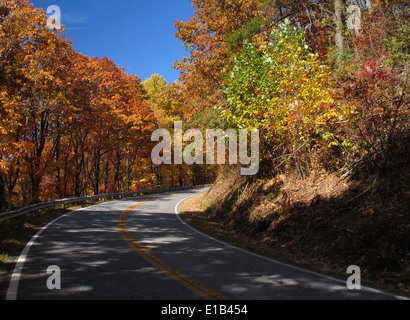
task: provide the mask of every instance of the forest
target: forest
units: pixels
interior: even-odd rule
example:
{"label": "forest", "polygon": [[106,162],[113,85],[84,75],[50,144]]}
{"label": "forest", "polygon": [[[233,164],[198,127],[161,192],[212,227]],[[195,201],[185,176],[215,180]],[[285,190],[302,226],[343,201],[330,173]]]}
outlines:
{"label": "forest", "polygon": [[[256,176],[242,177],[237,167],[228,166],[209,169],[217,171],[217,178],[208,194],[186,206],[187,219],[193,223],[217,226],[216,234],[232,237],[237,241],[274,251],[273,255],[296,263],[345,273],[348,265],[361,265],[363,276],[391,289],[408,290],[410,266],[410,197],[409,80],[410,8],[407,1],[264,1],[260,0],[232,1],[197,0],[192,2],[196,9],[195,16],[188,21],[176,21],[177,36],[191,54],[174,65],[180,72],[180,82],[163,87],[150,99],[155,114],[163,114],[164,126],[172,127],[172,122],[181,118],[189,127],[260,130],[260,169]],[[150,80],[158,84],[156,75]]]}
{"label": "forest", "polygon": [[[127,74],[107,58],[90,58],[74,51],[63,30],[51,30],[47,26],[47,14],[25,0],[1,1],[0,57],[1,121],[0,210],[56,198],[126,191],[147,187],[197,184],[211,181],[218,175],[215,166],[153,166],[150,160],[150,135],[158,127],[172,130],[175,121],[184,121],[186,128],[223,128],[259,129],[261,138],[261,175],[278,171],[291,162],[303,173],[315,161],[323,165],[326,170],[350,172],[366,159],[386,159],[392,147],[403,145],[408,132],[408,6],[405,1],[243,1],[192,1],[196,15],[186,22],[176,20],[176,34],[190,55],[174,64],[180,72],[180,80],[169,85],[161,75],[155,74],[143,84],[139,76]],[[372,165],[379,175],[383,164],[381,160]]]}
{"label": "forest", "polygon": [[215,232],[251,246],[257,250],[267,250],[275,257],[322,270],[331,270],[344,274],[348,265],[360,265],[364,277],[390,289],[409,291],[410,249],[409,183],[410,179],[409,102],[408,86],[409,64],[409,5],[404,1],[193,1],[198,7],[195,17],[187,22],[177,21],[177,35],[191,51],[191,56],[175,64],[181,71],[181,91],[189,117],[197,125],[260,130],[260,171],[255,177],[241,177],[236,168],[222,168],[209,193],[186,207],[187,219],[193,223],[217,226]]}
{"label": "forest", "polygon": [[[232,180],[224,197],[216,196],[210,213],[244,234],[263,235],[273,241],[276,226],[300,206],[342,202],[345,206],[354,204],[365,222],[383,224],[392,240],[380,255],[388,259],[379,267],[408,270],[410,250],[408,205],[410,201],[409,182],[410,131],[409,80],[410,6],[406,0],[379,1],[317,0],[191,0],[196,14],[187,21],[175,20],[175,35],[187,50],[187,56],[173,65],[180,72],[178,81],[169,84],[159,73],[143,82],[137,75],[128,74],[108,58],[89,57],[75,51],[63,28],[51,30],[47,24],[47,14],[26,0],[0,0],[0,212],[47,200],[170,186],[186,186]],[[226,166],[189,164],[153,165],[151,133],[160,128],[173,132],[176,121],[184,122],[184,129],[232,129],[260,130],[260,167],[257,176],[239,177],[237,168]],[[301,240],[314,229],[311,225],[315,218],[302,219],[304,227],[298,235]],[[339,227],[354,232],[355,223]],[[339,212],[346,209],[329,207],[326,212]]]}

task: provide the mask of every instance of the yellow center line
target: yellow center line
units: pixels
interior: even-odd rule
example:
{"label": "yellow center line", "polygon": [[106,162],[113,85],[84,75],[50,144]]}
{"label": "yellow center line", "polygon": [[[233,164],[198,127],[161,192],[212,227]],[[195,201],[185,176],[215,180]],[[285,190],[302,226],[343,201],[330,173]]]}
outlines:
{"label": "yellow center line", "polygon": [[128,229],[126,225],[126,219],[129,213],[141,206],[145,204],[161,198],[169,197],[171,196],[163,196],[136,204],[127,209],[121,214],[117,220],[117,226],[120,233],[129,246],[143,258],[148,262],[168,276],[193,292],[206,300],[229,300],[228,298],[217,292],[207,287],[170,265],[158,257],[148,248],[143,245],[137,240],[134,237]]}

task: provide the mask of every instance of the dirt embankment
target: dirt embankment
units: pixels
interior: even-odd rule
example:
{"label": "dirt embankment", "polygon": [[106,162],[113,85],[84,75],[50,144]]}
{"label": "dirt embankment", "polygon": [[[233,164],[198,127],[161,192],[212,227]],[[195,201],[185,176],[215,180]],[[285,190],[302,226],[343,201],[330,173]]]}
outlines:
{"label": "dirt embankment", "polygon": [[357,177],[341,178],[336,174],[323,171],[317,172],[312,171],[302,179],[295,173],[282,174],[272,178],[252,179],[241,177],[234,168],[225,168],[209,192],[205,195],[192,199],[184,204],[182,210],[186,212],[185,217],[194,223],[200,223],[201,227],[217,233],[221,236],[228,235],[253,244],[257,247],[275,251],[277,256],[302,264],[345,274],[348,266],[357,265],[361,267],[363,277],[386,288],[410,294],[410,170],[409,155],[403,155],[394,159],[383,169],[383,173],[375,179],[375,175],[369,175],[364,180],[360,173]]}

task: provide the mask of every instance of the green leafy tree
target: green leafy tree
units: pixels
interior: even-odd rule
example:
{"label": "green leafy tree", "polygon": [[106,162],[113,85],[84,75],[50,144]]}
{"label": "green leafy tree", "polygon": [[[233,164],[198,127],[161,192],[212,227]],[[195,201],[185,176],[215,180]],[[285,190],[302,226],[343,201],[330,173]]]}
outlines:
{"label": "green leafy tree", "polygon": [[266,150],[276,150],[293,143],[299,144],[313,138],[318,143],[323,141],[326,145],[344,142],[332,132],[334,125],[345,120],[349,110],[335,101],[329,82],[329,71],[320,61],[317,55],[312,53],[305,41],[305,34],[291,25],[289,19],[271,32],[271,40],[266,43],[255,43],[246,41],[242,52],[236,56],[234,68],[227,73],[226,80],[227,84],[224,91],[228,107],[218,109],[230,125],[235,127],[260,130],[262,143]]}

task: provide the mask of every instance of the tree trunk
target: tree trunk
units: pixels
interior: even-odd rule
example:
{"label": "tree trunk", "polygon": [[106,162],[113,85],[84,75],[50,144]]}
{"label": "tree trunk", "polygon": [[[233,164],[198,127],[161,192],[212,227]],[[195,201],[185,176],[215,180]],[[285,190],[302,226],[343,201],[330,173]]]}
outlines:
{"label": "tree trunk", "polygon": [[36,114],[33,115],[34,131],[33,136],[33,140],[35,147],[35,151],[33,156],[29,159],[30,167],[30,178],[32,194],[31,195],[31,202],[36,203],[40,201],[40,185],[43,179],[43,175],[42,158],[46,143],[46,134],[48,130],[49,126],[49,112],[50,111],[46,110],[42,112],[41,111],[39,119],[40,123],[37,124]]}
{"label": "tree trunk", "polygon": [[5,188],[4,184],[4,180],[1,171],[0,174],[0,212],[1,212],[5,211],[8,205],[7,206],[6,199]]}
{"label": "tree trunk", "polygon": [[[114,183],[116,187],[117,192],[120,192],[120,182],[121,176],[120,177],[121,166],[121,154],[119,150],[118,150],[116,155],[115,162],[115,168],[114,179]],[[127,160],[127,165],[128,163],[128,158]],[[128,189],[127,191],[129,191]]]}
{"label": "tree trunk", "polygon": [[342,4],[343,6],[342,0],[334,0],[335,14],[336,22],[335,20],[336,25],[335,40],[335,44],[338,51],[338,60],[340,60],[341,59],[344,52],[344,48],[343,27],[343,23]]}
{"label": "tree trunk", "polygon": [[[13,192],[17,184],[20,173],[20,160],[17,160],[17,162],[14,166],[15,168],[16,169],[9,173],[9,177],[6,180],[7,200],[6,200],[8,208],[10,209],[12,201],[12,198]],[[3,183],[4,185],[4,179],[0,184]]]}
{"label": "tree trunk", "polygon": [[[62,192],[61,183],[61,170],[59,160],[60,162],[60,141],[61,137],[60,134],[58,134],[55,141],[54,146],[55,144],[55,152],[54,150],[55,156],[56,165],[55,172],[55,193],[59,199],[64,196]],[[58,131],[60,127],[59,123],[58,122],[57,125]]]}
{"label": "tree trunk", "polygon": [[94,172],[94,194],[97,195],[99,194],[100,170],[100,165],[101,153],[100,149],[98,149],[95,151],[95,155],[94,159],[95,163]]}
{"label": "tree trunk", "polygon": [[110,153],[108,153],[107,156],[105,164],[105,172],[104,189],[104,193],[107,194],[108,194],[109,190],[108,188],[109,182],[109,167]]}

